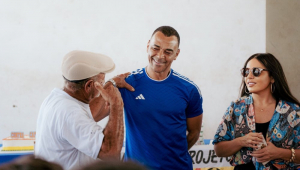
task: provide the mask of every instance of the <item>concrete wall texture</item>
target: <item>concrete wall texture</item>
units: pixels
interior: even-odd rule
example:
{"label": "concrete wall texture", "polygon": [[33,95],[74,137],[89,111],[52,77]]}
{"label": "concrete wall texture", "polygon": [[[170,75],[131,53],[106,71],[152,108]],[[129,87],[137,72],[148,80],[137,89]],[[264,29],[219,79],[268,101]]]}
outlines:
{"label": "concrete wall texture", "polygon": [[266,51],[275,55],[281,63],[285,73],[291,91],[294,96],[300,101],[300,69],[299,65],[300,61],[300,0],[290,0],[286,1],[274,0],[267,0],[266,3]]}

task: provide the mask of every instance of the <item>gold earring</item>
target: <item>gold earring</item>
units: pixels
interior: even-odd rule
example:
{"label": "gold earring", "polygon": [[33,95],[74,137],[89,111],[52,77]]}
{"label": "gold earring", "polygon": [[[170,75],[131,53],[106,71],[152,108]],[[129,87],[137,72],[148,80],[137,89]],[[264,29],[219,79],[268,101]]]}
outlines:
{"label": "gold earring", "polygon": [[271,93],[274,93],[275,89],[275,85],[274,84],[274,88],[272,88],[274,83],[272,83],[271,86]]}

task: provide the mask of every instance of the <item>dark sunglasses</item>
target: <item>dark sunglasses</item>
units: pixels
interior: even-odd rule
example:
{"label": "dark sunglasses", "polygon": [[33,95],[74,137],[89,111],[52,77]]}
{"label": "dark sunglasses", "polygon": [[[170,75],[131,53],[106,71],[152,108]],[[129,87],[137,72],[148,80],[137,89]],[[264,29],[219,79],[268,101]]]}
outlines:
{"label": "dark sunglasses", "polygon": [[269,71],[266,69],[259,68],[255,67],[251,68],[253,69],[247,68],[245,68],[241,69],[241,73],[243,77],[247,77],[249,74],[251,70],[252,72],[252,74],[256,77],[258,77],[261,73],[263,71]]}

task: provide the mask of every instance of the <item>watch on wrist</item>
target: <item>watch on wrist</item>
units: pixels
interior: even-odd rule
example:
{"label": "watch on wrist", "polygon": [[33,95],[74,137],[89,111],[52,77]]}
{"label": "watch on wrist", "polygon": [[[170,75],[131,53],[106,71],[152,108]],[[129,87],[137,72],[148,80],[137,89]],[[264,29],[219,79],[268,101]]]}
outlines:
{"label": "watch on wrist", "polygon": [[116,82],[112,79],[110,79],[106,82],[111,82],[115,88],[116,86],[117,88]]}

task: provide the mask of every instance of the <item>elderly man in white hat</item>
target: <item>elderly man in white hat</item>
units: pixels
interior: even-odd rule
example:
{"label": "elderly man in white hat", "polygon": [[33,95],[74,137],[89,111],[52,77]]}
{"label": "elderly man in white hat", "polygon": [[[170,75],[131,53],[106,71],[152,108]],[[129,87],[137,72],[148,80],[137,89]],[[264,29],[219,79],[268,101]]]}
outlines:
{"label": "elderly man in white hat", "polygon": [[[63,89],[55,88],[43,102],[40,109],[37,121],[35,152],[36,157],[44,159],[51,162],[55,162],[68,169],[80,168],[98,159],[119,159],[124,136],[123,111],[123,102],[118,89],[113,86],[114,82],[106,83],[104,88],[105,74],[114,70],[115,65],[111,58],[101,54],[83,51],[72,51],[64,57],[62,65],[62,74],[65,80],[65,84]],[[104,129],[96,123],[96,122],[109,115],[108,123]],[[93,110],[91,111],[89,104],[93,105]],[[133,88],[127,84],[129,88]]]}

